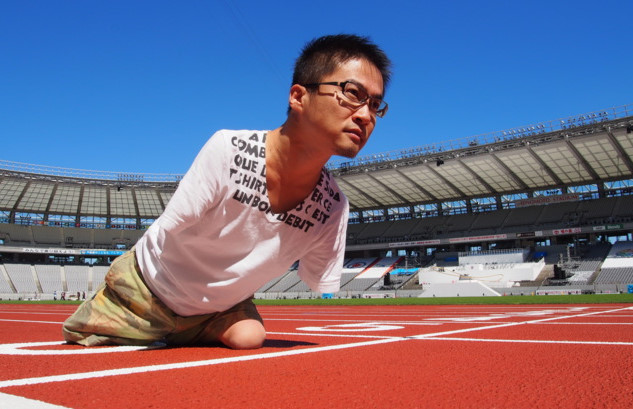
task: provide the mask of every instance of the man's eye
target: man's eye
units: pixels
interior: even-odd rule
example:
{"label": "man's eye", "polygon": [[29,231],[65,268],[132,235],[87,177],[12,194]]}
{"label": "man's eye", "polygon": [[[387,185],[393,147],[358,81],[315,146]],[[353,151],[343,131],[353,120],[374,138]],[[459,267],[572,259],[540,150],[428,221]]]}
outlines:
{"label": "man's eye", "polygon": [[363,101],[366,97],[362,91],[358,88],[354,86],[350,85],[348,85],[345,90],[345,94],[351,99],[357,101]]}
{"label": "man's eye", "polygon": [[379,100],[371,99],[369,103],[369,105],[370,109],[374,111],[378,111],[380,107],[382,102]]}

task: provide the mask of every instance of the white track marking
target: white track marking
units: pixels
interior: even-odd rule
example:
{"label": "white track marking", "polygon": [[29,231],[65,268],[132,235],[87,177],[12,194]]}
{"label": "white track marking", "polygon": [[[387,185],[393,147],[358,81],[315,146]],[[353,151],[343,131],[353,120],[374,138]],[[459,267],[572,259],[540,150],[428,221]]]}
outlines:
{"label": "white track marking", "polygon": [[562,344],[585,345],[605,345],[628,346],[633,346],[633,342],[603,341],[581,341],[559,340],[538,340],[506,339],[469,338],[433,337],[429,337],[428,340],[458,341],[488,342],[513,343],[525,343],[548,344]]}
{"label": "white track marking", "polygon": [[62,350],[54,349],[24,349],[31,347],[38,347],[52,345],[59,346],[68,344],[64,341],[55,341],[51,342],[36,342],[26,343],[0,344],[0,355],[72,355],[97,354],[119,352],[125,352],[143,350],[156,349],[156,347],[140,346],[109,346],[93,348],[83,347],[79,347],[75,349],[66,349]]}
{"label": "white track marking", "polygon": [[597,311],[573,315],[568,315],[525,321],[506,323],[499,324],[481,327],[471,328],[441,332],[439,333],[424,334],[415,336],[409,338],[420,339],[432,338],[438,336],[449,335],[461,333],[479,331],[483,330],[507,327],[531,324],[538,324],[553,321],[595,315],[633,309],[633,307],[625,307],[617,309],[601,311]]}
{"label": "white track marking", "polygon": [[544,322],[573,318],[583,317],[595,315],[606,314],[622,311],[627,311],[633,310],[633,306],[631,307],[625,307],[609,310],[604,310],[596,311],[580,314],[571,315],[567,316],[561,316],[555,317],[536,320],[531,321],[527,321],[527,323]]}
{"label": "white track marking", "polygon": [[37,323],[52,324],[61,325],[64,323],[62,322],[57,322],[41,321],[25,320],[5,319],[0,319],[0,322],[13,322],[32,323]]}
{"label": "white track marking", "polygon": [[[343,322],[362,323],[367,323],[367,320],[359,320],[327,319],[303,319],[305,318],[298,319],[286,318],[282,319],[278,318],[271,318],[265,317],[265,322],[274,321],[282,321],[303,322],[334,322],[339,323]],[[372,320],[371,322],[382,324],[393,325],[421,325],[428,326],[441,325],[444,323],[438,322],[412,321],[392,321]]]}
{"label": "white track marking", "polygon": [[621,325],[633,325],[633,322],[578,322],[556,322],[554,323],[549,322],[545,323],[536,323],[534,324],[547,325],[607,325],[611,326],[616,325],[614,326]]}
{"label": "white track marking", "polygon": [[54,312],[48,311],[24,310],[7,310],[5,311],[0,311],[0,314],[7,314],[14,315],[12,314],[31,315],[65,315],[65,316],[69,315],[72,311],[62,311]]}
{"label": "white track marking", "polygon": [[267,332],[268,335],[283,335],[306,336],[329,337],[354,338],[384,339],[402,339],[402,336],[388,336],[368,335],[344,334],[320,333],[307,333],[303,332],[299,333],[295,332]]}
{"label": "white track marking", "polygon": [[371,322],[366,322],[362,323],[346,324],[323,326],[325,327],[301,327],[296,329],[301,331],[332,332],[348,332],[381,331],[394,330],[398,329],[402,329],[405,327],[394,325],[388,325],[383,323]]}
{"label": "white track marking", "polygon": [[37,400],[29,399],[22,397],[8,394],[0,393],[0,407],[8,409],[70,409],[63,406],[55,405]]}
{"label": "white track marking", "polygon": [[58,382],[117,376],[160,371],[199,367],[261,359],[273,358],[336,350],[402,341],[407,338],[391,338],[354,343],[310,348],[269,353],[222,358],[198,361],[146,366],[70,374],[0,381],[0,388],[15,386],[31,385]]}
{"label": "white track marking", "polygon": [[[278,318],[265,318],[265,322],[274,321],[311,322],[336,322],[338,323],[343,322],[362,323],[366,323],[366,320],[347,320],[325,319],[304,319]],[[409,325],[432,326],[438,326],[444,324],[441,322],[409,321],[371,321],[377,323],[383,323],[387,325]],[[7,319],[0,319],[0,322],[11,322],[34,323],[54,324],[61,325],[65,322],[61,321],[41,321],[29,320]]]}
{"label": "white track marking", "polygon": [[[604,310],[580,314],[555,317],[528,321],[498,324],[481,327],[439,332],[414,336],[387,338],[361,342],[328,346],[308,348],[267,353],[197,361],[116,369],[70,374],[0,381],[0,388],[15,386],[30,385],[88,379],[112,376],[119,376],[140,373],[145,373],[168,370],[182,369],[262,359],[274,358],[345,349],[412,340],[437,340],[447,335],[522,325],[544,322],[609,313],[627,310],[633,310],[633,306],[609,310]],[[587,341],[538,341],[542,342],[577,343],[583,344]],[[594,343],[591,345],[629,345],[629,343]],[[446,337],[445,340],[459,340],[459,338]],[[476,338],[464,338],[463,340],[476,341]]]}
{"label": "white track marking", "polygon": [[440,318],[430,318],[428,319],[434,321],[465,322],[484,322],[494,320],[499,320],[508,318],[523,317],[532,317],[548,315],[552,315],[558,313],[568,313],[586,310],[589,307],[571,307],[564,309],[551,309],[533,310],[517,312],[512,312],[494,313],[483,316],[473,316],[449,318],[444,317]]}

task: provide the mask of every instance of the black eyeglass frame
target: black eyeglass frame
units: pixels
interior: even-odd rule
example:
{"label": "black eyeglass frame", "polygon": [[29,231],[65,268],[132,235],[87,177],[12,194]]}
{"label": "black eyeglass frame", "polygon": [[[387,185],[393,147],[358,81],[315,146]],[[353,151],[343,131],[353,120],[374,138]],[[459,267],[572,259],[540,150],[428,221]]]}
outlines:
{"label": "black eyeglass frame", "polygon": [[[354,105],[359,104],[358,108],[365,104],[368,104],[370,111],[374,112],[377,116],[382,118],[387,113],[388,109],[388,103],[382,99],[370,96],[366,89],[360,84],[354,81],[348,80],[349,81],[337,82],[323,82],[317,83],[299,84],[305,87],[317,87],[321,85],[333,85],[341,87],[342,94],[348,99],[350,103]],[[352,101],[345,93],[345,88],[348,83],[350,83],[358,87],[368,96],[362,100]],[[380,101],[378,105],[378,109],[373,110],[369,104],[372,100],[377,102]]]}

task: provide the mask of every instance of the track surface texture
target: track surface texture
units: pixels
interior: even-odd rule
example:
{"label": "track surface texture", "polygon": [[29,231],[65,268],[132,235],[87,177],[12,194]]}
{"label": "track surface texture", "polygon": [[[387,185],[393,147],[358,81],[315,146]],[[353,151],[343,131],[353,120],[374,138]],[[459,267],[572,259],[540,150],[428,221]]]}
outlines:
{"label": "track surface texture", "polygon": [[492,408],[534,409],[541,408],[633,408],[633,308],[632,304],[587,305],[401,306],[303,306],[299,307],[259,306],[269,334],[262,349],[236,352],[219,346],[176,348],[134,348],[112,347],[86,348],[62,343],[61,324],[77,306],[4,304],[0,306],[0,409],[45,409],[242,408]]}

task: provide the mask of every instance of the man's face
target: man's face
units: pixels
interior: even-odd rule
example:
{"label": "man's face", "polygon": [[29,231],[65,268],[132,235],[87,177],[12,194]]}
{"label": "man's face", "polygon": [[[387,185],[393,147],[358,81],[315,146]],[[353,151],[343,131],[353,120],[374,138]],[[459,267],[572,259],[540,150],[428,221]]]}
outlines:
{"label": "man's face", "polygon": [[[320,85],[315,91],[307,94],[307,102],[305,106],[305,117],[314,128],[316,137],[323,148],[329,149],[331,155],[338,155],[350,158],[355,157],[368,140],[375,126],[376,120],[376,115],[367,104],[358,105],[353,103],[344,95],[341,87],[337,85]],[[371,63],[364,59],[354,59],[341,64],[334,72],[322,78],[319,82],[339,82],[351,81],[364,89],[370,97],[382,98],[383,92],[383,80],[380,71]]]}

